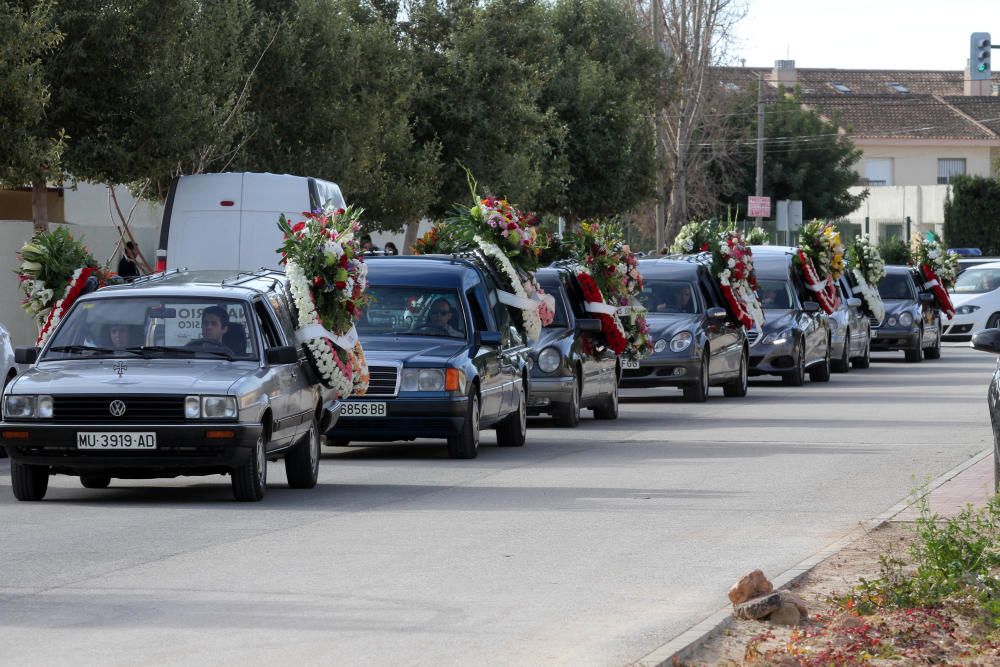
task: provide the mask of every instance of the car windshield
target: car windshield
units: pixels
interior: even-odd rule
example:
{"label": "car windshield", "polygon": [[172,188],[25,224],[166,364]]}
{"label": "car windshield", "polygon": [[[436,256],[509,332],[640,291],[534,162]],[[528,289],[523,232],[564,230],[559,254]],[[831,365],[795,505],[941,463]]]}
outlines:
{"label": "car windshield", "polygon": [[644,280],[642,292],[639,297],[641,301],[650,313],[668,313],[691,314],[700,312],[695,287],[692,283],[685,281],[657,279],[653,278]]}
{"label": "car windshield", "polygon": [[914,300],[916,297],[913,291],[911,281],[907,275],[903,273],[890,273],[885,275],[878,285],[878,292],[883,300]]}
{"label": "car windshield", "polygon": [[367,292],[372,299],[357,324],[357,331],[362,334],[378,334],[436,336],[455,338],[466,338],[467,326],[461,300],[456,290],[412,287],[369,285]]}
{"label": "car windshield", "polygon": [[545,328],[564,328],[568,327],[568,323],[566,313],[566,306],[562,292],[556,284],[542,284],[541,287],[545,293],[552,296],[554,300],[553,319],[551,323],[545,326]]}
{"label": "car windshield", "polygon": [[248,308],[243,302],[234,300],[164,296],[160,297],[130,297],[94,299],[77,303],[57,329],[45,350],[42,359],[47,360],[88,357],[163,357],[245,359],[258,359],[257,348],[252,327],[248,326]]}
{"label": "car windshield", "polygon": [[983,293],[995,290],[1000,287],[1000,269],[996,268],[977,268],[968,269],[959,275],[952,290],[953,293]]}
{"label": "car windshield", "polygon": [[757,292],[764,310],[790,310],[793,306],[790,288],[788,281],[763,279],[758,281],[758,287]]}

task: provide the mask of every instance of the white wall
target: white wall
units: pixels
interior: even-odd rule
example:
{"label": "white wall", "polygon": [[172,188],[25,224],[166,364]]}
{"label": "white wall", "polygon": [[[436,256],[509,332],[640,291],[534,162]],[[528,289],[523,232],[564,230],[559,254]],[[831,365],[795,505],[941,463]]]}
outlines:
{"label": "white wall", "polygon": [[[944,205],[950,186],[944,185],[906,186],[869,187],[869,196],[858,209],[846,217],[850,222],[864,226],[866,216],[872,222],[880,220],[904,220],[908,215],[911,219],[911,231],[932,230],[942,234],[944,219]],[[860,187],[853,187],[848,190],[853,195],[859,194],[866,188]],[[873,225],[871,230],[872,236],[876,233]]]}
{"label": "white wall", "polygon": [[860,140],[856,144],[864,152],[858,168],[864,171],[866,159],[892,158],[892,184],[897,185],[937,185],[937,159],[942,158],[964,158],[966,162],[966,175],[990,176],[993,172],[990,159],[991,147],[987,145],[976,146],[962,145],[880,145]]}

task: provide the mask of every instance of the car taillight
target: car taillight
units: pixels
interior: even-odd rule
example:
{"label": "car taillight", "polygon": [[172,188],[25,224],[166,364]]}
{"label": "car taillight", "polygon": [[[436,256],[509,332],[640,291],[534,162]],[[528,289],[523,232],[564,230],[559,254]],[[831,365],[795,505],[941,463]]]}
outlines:
{"label": "car taillight", "polygon": [[159,273],[160,272],[164,272],[166,269],[166,260],[165,256],[157,258],[155,266],[155,272]]}

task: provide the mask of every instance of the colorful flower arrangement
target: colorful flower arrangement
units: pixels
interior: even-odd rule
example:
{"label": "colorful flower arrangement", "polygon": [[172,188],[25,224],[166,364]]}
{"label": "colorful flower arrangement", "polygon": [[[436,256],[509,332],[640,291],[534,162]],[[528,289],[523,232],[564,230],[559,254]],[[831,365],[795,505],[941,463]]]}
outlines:
{"label": "colorful flower arrangement", "polygon": [[[581,222],[564,242],[568,255],[577,265],[577,277],[589,303],[588,307],[602,323],[602,330],[609,347],[617,354],[623,354],[636,359],[653,350],[646,318],[646,310],[638,299],[643,283],[638,268],[638,259],[624,242],[620,227],[613,223]],[[583,286],[592,283],[594,290]]]}
{"label": "colorful flower arrangement", "polygon": [[367,391],[368,373],[363,351],[353,325],[370,298],[365,293],[367,286],[367,271],[358,235],[361,211],[353,208],[335,209],[329,207],[316,212],[302,213],[304,219],[292,225],[282,214],[277,225],[284,235],[284,242],[279,249],[289,282],[289,288],[297,317],[298,339],[317,378],[326,388],[335,390],[337,396],[362,395]]}
{"label": "colorful flower arrangement", "polygon": [[46,342],[62,318],[80,295],[101,286],[114,276],[107,271],[102,269],[86,247],[62,226],[54,230],[38,233],[27,243],[23,245],[19,253],[21,263],[18,271],[19,287],[25,295],[21,306],[34,320],[39,329],[36,345],[41,347]]}
{"label": "colorful flower arrangement", "polygon": [[671,253],[682,254],[693,254],[708,251],[717,233],[715,224],[709,220],[694,222],[690,222],[682,226],[670,249]]}
{"label": "colorful flower arrangement", "polygon": [[927,232],[925,236],[914,235],[911,241],[911,263],[918,268],[924,280],[923,287],[932,291],[942,311],[951,319],[955,313],[954,308],[947,291],[954,286],[958,271],[958,257],[948,251],[934,232]]}
{"label": "colorful flower arrangement", "polygon": [[747,245],[770,245],[770,239],[767,231],[764,227],[752,226],[745,231],[744,238]]}
{"label": "colorful flower arrangement", "polygon": [[711,243],[712,263],[712,271],[719,281],[721,290],[733,316],[747,329],[762,327],[765,317],[763,308],[756,294],[757,286],[756,274],[754,268],[752,252],[738,230],[729,229],[718,233]]}
{"label": "colorful flower arrangement", "polygon": [[884,304],[877,289],[877,285],[886,274],[885,264],[877,247],[872,243],[867,235],[862,235],[854,238],[849,250],[849,259],[852,275],[866,307],[875,318],[880,322],[885,318]]}
{"label": "colorful flower arrangement", "polygon": [[844,249],[839,233],[832,223],[814,220],[803,225],[800,231],[800,241],[796,261],[802,273],[807,288],[816,294],[819,304],[827,314],[834,312],[839,305],[839,292],[836,285],[845,268]]}
{"label": "colorful flower arrangement", "polygon": [[457,203],[450,217],[445,221],[437,224],[412,247],[414,254],[474,252],[488,264],[505,289],[499,293],[500,300],[511,307],[515,322],[531,342],[539,340],[542,328],[554,320],[554,299],[543,291],[532,275],[538,267],[540,255],[545,245],[545,236],[538,232],[538,217],[522,212],[505,199],[492,196],[481,198],[476,194],[478,186],[471,173],[467,173],[468,182],[474,201],[472,207]]}

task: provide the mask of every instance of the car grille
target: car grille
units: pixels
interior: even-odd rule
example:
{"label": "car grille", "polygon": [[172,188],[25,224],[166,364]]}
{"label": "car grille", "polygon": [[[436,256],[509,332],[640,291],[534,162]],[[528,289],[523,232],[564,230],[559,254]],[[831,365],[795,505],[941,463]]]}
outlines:
{"label": "car grille", "polygon": [[[184,422],[184,396],[144,396],[134,395],[118,396],[114,395],[104,396],[87,395],[83,396],[71,395],[55,395],[53,399],[53,422],[92,423],[127,423],[148,422],[161,423]],[[117,399],[125,403],[125,413],[120,417],[112,416],[109,405]]]}
{"label": "car grille", "polygon": [[747,330],[746,333],[747,338],[750,345],[754,345],[760,337],[760,332],[756,330]]}
{"label": "car grille", "polygon": [[880,327],[881,321],[873,316],[869,316],[870,326],[872,329],[876,329]]}
{"label": "car grille", "polygon": [[369,386],[366,396],[395,396],[398,392],[398,381],[399,369],[395,366],[385,366],[369,365]]}
{"label": "car grille", "polygon": [[973,326],[972,324],[965,324],[963,325],[952,325],[946,328],[944,332],[943,331],[944,335],[950,335],[965,334],[970,332]]}

